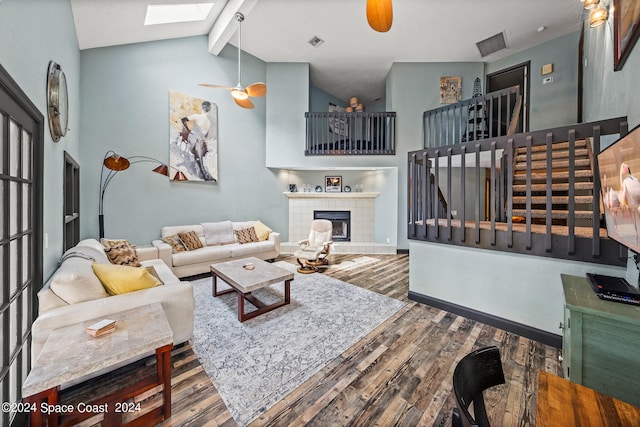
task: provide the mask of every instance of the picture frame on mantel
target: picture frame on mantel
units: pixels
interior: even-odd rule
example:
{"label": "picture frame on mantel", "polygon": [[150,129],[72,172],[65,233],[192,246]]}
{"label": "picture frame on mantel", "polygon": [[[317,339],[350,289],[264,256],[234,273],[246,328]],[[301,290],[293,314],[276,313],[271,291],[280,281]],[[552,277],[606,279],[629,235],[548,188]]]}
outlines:
{"label": "picture frame on mantel", "polygon": [[340,176],[325,176],[325,192],[342,192],[342,177]]}
{"label": "picture frame on mantel", "polygon": [[636,42],[640,35],[640,0],[614,0],[614,17],[613,21],[614,33],[614,71],[618,71],[622,69]]}

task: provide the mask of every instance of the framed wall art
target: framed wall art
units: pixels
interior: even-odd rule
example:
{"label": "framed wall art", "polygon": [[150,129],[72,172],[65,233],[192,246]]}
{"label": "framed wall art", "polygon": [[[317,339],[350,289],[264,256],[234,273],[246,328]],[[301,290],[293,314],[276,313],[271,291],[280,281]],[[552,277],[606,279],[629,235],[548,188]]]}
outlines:
{"label": "framed wall art", "polygon": [[170,105],[170,139],[169,143],[170,149],[170,166],[180,171],[191,181],[205,181],[215,183],[218,179],[218,146],[217,105],[209,101],[172,90],[169,95]]}
{"label": "framed wall art", "polygon": [[457,76],[458,77],[440,77],[440,104],[447,104],[459,102],[461,99],[462,88],[461,85],[461,77]]}
{"label": "framed wall art", "polygon": [[634,46],[640,34],[640,0],[614,0],[614,17],[613,21],[614,31],[614,71],[619,71],[623,66]]}
{"label": "framed wall art", "polygon": [[342,177],[340,176],[325,176],[325,192],[341,192],[342,190]]}

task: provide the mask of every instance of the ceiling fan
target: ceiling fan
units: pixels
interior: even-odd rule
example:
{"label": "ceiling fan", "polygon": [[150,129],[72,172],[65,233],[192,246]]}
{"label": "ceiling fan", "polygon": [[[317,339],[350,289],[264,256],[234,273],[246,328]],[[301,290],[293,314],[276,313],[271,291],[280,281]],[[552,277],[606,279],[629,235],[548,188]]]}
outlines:
{"label": "ceiling fan", "polygon": [[244,15],[239,12],[235,14],[235,18],[239,23],[239,33],[238,56],[238,82],[237,86],[233,87],[209,84],[198,84],[201,86],[230,90],[233,98],[237,105],[243,108],[251,109],[255,106],[249,97],[260,97],[265,96],[267,89],[266,84],[260,82],[254,83],[244,88],[241,83],[241,44],[242,40],[241,33],[241,24],[244,19]]}

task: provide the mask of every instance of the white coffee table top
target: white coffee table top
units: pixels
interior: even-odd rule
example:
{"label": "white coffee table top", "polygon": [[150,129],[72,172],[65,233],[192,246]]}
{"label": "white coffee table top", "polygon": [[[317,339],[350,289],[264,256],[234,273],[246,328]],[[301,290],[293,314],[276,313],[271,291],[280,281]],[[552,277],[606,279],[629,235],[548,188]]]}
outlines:
{"label": "white coffee table top", "polygon": [[[270,285],[288,280],[293,280],[294,276],[293,273],[257,258],[251,257],[210,265],[212,270],[216,275],[242,292],[247,293]],[[243,267],[251,262],[255,268],[252,270],[248,270]]]}
{"label": "white coffee table top", "polygon": [[[160,303],[153,303],[145,306],[82,322],[54,330],[50,335],[22,387],[23,396],[30,396],[59,385],[70,382],[146,353],[151,354],[158,348],[173,343],[173,334]],[[116,320],[116,331],[98,338],[91,337],[85,328],[105,318]]]}

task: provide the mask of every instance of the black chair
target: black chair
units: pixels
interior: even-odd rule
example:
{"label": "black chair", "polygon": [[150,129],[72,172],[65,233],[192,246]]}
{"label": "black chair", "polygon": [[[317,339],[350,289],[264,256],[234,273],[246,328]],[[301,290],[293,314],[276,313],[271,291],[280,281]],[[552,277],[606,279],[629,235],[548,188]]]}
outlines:
{"label": "black chair", "polygon": [[[477,350],[465,356],[456,366],[453,377],[453,388],[456,399],[457,407],[452,410],[452,427],[465,427],[469,426],[480,427],[490,427],[483,398],[483,391],[494,386],[505,383],[505,380],[498,348],[494,346]],[[470,414],[469,407],[472,402],[474,415]]]}

